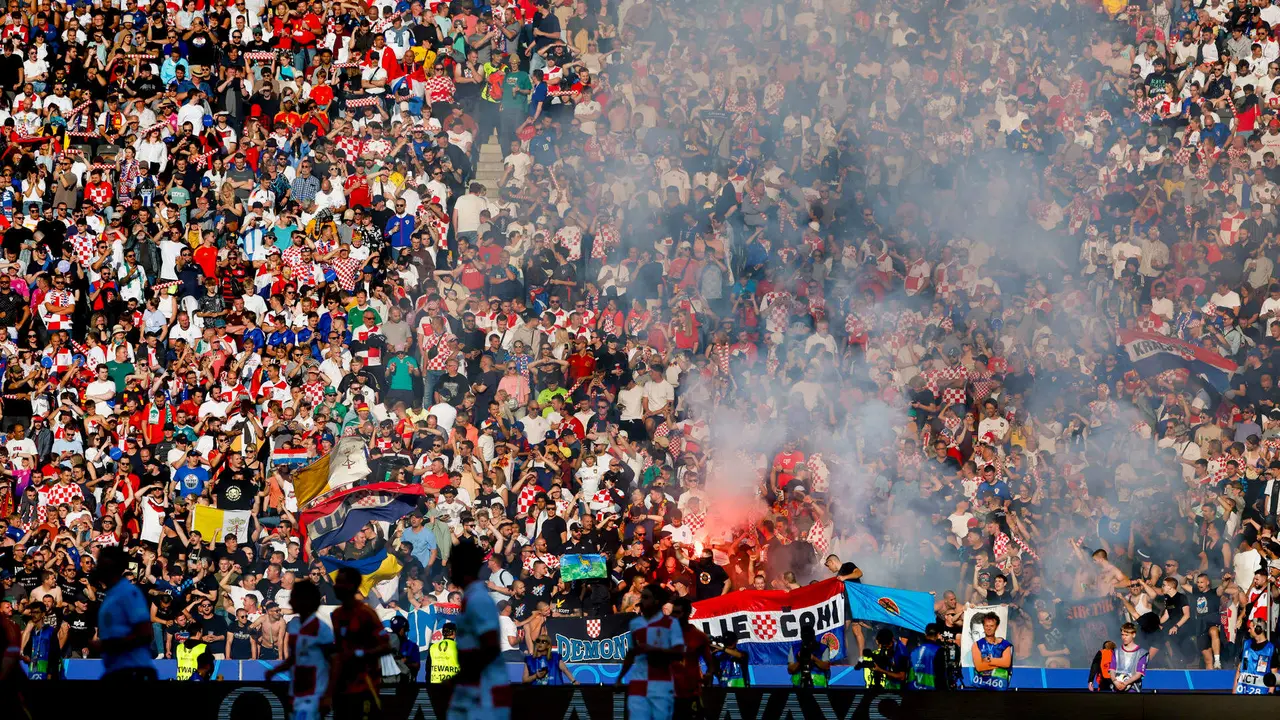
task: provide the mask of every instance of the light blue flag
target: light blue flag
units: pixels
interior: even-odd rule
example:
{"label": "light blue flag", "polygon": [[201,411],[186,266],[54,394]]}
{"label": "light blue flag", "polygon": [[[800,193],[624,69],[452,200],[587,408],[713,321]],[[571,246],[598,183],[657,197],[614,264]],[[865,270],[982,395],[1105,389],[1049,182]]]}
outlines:
{"label": "light blue flag", "polygon": [[845,589],[850,609],[849,619],[899,626],[923,633],[926,625],[936,621],[933,596],[929,593],[874,586],[851,582],[845,582]]}

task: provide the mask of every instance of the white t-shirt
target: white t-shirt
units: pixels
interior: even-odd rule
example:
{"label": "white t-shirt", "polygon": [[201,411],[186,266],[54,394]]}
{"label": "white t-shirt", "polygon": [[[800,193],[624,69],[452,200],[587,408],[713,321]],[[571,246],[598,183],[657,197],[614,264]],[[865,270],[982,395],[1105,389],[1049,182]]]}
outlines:
{"label": "white t-shirt", "polygon": [[166,280],[177,280],[175,264],[182,250],[191,248],[188,244],[165,239],[160,242],[161,263],[160,278]]}
{"label": "white t-shirt", "polygon": [[1229,291],[1225,294],[1215,293],[1211,295],[1210,302],[1216,306],[1237,309],[1241,306],[1241,301],[1239,295],[1234,291]]}
{"label": "white t-shirt", "polygon": [[521,649],[511,642],[510,638],[518,636],[518,630],[513,619],[508,616],[499,616],[499,633],[500,651],[505,652],[511,650],[519,650]]}
{"label": "white t-shirt", "polygon": [[455,232],[477,232],[480,225],[480,213],[489,206],[483,197],[469,193],[459,197],[454,206],[454,212],[457,218]]}
{"label": "white t-shirt", "polygon": [[101,397],[105,394],[107,399],[100,399],[95,401],[96,409],[96,413],[105,417],[111,413],[111,408],[107,403],[109,399],[113,398],[115,393],[115,382],[109,379],[104,381],[95,380],[89,383],[86,388],[86,395]]}
{"label": "white t-shirt", "polygon": [[[497,572],[489,574],[488,581],[503,588],[509,589],[514,581],[512,574],[504,568]],[[493,599],[495,603],[508,600],[508,596],[496,591],[490,590],[489,594]]]}
{"label": "white t-shirt", "polygon": [[144,498],[141,504],[143,519],[140,536],[142,540],[158,544],[161,539],[163,521],[166,515],[166,510],[164,506],[156,503],[150,498]]}
{"label": "white t-shirt", "polygon": [[457,416],[457,410],[447,403],[438,403],[429,407],[428,414],[436,416],[440,428],[447,433],[453,429]]}
{"label": "white t-shirt", "polygon": [[518,183],[523,184],[527,177],[529,170],[533,163],[532,155],[522,151],[521,152],[508,155],[504,160],[504,165],[512,168],[512,179]]}
{"label": "white t-shirt", "polygon": [[661,529],[671,534],[672,542],[676,544],[692,545],[694,539],[690,526],[682,524],[679,528],[672,524],[667,524]]}
{"label": "white t-shirt", "polygon": [[670,403],[674,401],[674,389],[671,384],[664,380],[655,382],[651,381],[644,386],[644,397],[648,399],[648,411],[652,413],[664,408]]}
{"label": "white t-shirt", "polygon": [[260,609],[263,601],[261,593],[255,590],[247,590],[237,585],[228,588],[233,604],[236,609],[240,609],[244,608],[244,602],[245,598],[251,595],[255,597],[257,601],[257,605]]}
{"label": "white t-shirt", "polygon": [[1009,430],[1009,423],[1005,418],[997,416],[998,417],[985,418],[979,423],[978,430],[978,439],[980,440],[984,438],[987,432],[991,432],[994,436],[997,443],[1003,441],[1007,435]]}
{"label": "white t-shirt", "polygon": [[25,437],[21,440],[9,440],[4,444],[11,456],[21,455],[34,456],[37,451],[37,447],[29,437]]}
{"label": "white t-shirt", "polygon": [[[1275,299],[1268,297],[1262,304],[1260,310],[1260,315],[1265,316],[1270,312],[1275,311],[1280,312],[1280,299]],[[1274,317],[1266,320],[1266,332],[1269,333],[1271,325],[1276,321]]]}
{"label": "white t-shirt", "polygon": [[530,443],[536,445],[542,442],[545,438],[546,434],[550,428],[550,422],[545,418],[540,415],[528,415],[520,421],[525,433],[526,437]]}
{"label": "white t-shirt", "polygon": [[580,484],[583,497],[589,498],[595,494],[599,488],[600,480],[607,468],[607,463],[603,463],[598,457],[593,464],[589,466],[583,463],[575,474]]}
{"label": "white t-shirt", "polygon": [[618,395],[618,401],[621,405],[620,419],[623,421],[639,420],[643,414],[643,407],[641,401],[645,394],[644,389],[637,385],[629,389],[623,388]]}

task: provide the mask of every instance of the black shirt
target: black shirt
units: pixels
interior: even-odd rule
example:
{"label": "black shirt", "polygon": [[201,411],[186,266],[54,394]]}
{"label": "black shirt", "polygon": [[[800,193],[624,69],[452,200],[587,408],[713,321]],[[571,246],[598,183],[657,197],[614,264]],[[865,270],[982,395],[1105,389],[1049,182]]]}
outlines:
{"label": "black shirt", "polygon": [[451,405],[459,406],[466,392],[468,392],[470,383],[465,375],[459,373],[452,375],[447,374],[440,377],[434,391],[439,394],[444,402]]}
{"label": "black shirt", "polygon": [[307,565],[302,559],[300,555],[298,559],[291,561],[286,558],[282,563],[281,567],[284,572],[292,572],[297,579],[304,579],[307,572]]}
{"label": "black shirt", "polygon": [[531,575],[524,580],[526,591],[526,596],[531,603],[530,607],[536,607],[537,601],[552,603],[552,592],[556,583],[549,575],[539,580]]}
{"label": "black shirt", "polygon": [[695,591],[697,600],[703,600],[721,595],[729,578],[727,572],[712,561],[703,561],[692,568],[695,572],[696,584]]}
{"label": "black shirt", "polygon": [[1205,627],[1218,623],[1220,618],[1220,599],[1213,589],[1206,592],[1193,591],[1190,598],[1191,614],[1191,621]]}
{"label": "black shirt", "polygon": [[252,508],[255,496],[259,490],[255,474],[247,468],[236,470],[225,468],[219,474],[216,485],[215,492],[217,496],[217,508],[225,510],[248,510]]}
{"label": "black shirt", "polygon": [[1166,630],[1170,627],[1180,622],[1182,617],[1182,608],[1187,607],[1188,605],[1187,597],[1180,592],[1166,598],[1165,605],[1168,615],[1167,621],[1161,627]]}
{"label": "black shirt", "polygon": [[[213,617],[207,618],[196,616],[197,621],[203,633],[221,636],[225,636],[228,633],[228,623],[224,618],[214,613]],[[225,649],[219,644],[214,644],[212,652],[219,652]],[[225,641],[225,637],[213,642],[218,643]]]}
{"label": "black shirt", "polygon": [[[548,12],[540,18],[535,19],[534,25],[537,30],[554,35],[559,35],[561,31],[559,19],[554,13]],[[534,40],[535,47],[539,49],[543,48],[557,41],[554,37],[536,36]]]}
{"label": "black shirt", "polygon": [[252,640],[257,637],[257,631],[253,629],[249,623],[234,622],[228,625],[227,631],[231,641],[230,652],[226,659],[233,659],[237,660],[252,659]]}
{"label": "black shirt", "polygon": [[90,642],[93,638],[98,625],[96,610],[90,608],[83,614],[72,610],[65,616],[64,621],[68,624],[69,628],[65,649],[71,652],[77,652],[88,647]]}
{"label": "black shirt", "polygon": [[23,61],[21,57],[15,53],[0,55],[0,86],[12,88],[19,88],[19,75],[23,67]]}
{"label": "black shirt", "polygon": [[568,530],[564,519],[554,515],[543,522],[541,530],[541,536],[546,540],[548,552],[556,555],[560,555],[565,544],[562,539],[562,534]]}

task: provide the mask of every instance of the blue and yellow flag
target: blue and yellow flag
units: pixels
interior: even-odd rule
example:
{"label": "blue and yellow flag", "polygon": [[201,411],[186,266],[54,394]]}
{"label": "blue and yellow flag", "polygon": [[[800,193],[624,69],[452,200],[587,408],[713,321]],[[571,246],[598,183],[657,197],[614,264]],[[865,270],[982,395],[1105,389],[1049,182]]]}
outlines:
{"label": "blue and yellow flag", "polygon": [[362,574],[363,578],[359,591],[363,595],[368,596],[374,586],[382,581],[396,577],[401,571],[403,567],[396,557],[390,554],[384,548],[369,557],[357,560],[346,560],[325,555],[318,556],[332,580],[336,580],[337,570],[346,567],[354,568]]}

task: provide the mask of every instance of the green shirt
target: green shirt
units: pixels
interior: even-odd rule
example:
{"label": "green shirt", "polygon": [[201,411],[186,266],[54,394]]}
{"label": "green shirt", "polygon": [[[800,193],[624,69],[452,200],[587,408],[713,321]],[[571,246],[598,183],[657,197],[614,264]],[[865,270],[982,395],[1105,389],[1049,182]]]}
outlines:
{"label": "green shirt", "polygon": [[[540,405],[547,405],[554,396],[559,395],[567,399],[569,396],[568,390],[564,388],[558,388],[554,389],[548,388],[541,391],[537,396],[537,400]],[[550,412],[551,408],[546,408],[544,415]]]}
{"label": "green shirt", "polygon": [[366,311],[372,312],[375,318],[375,324],[381,324],[382,320],[377,310],[371,305],[364,308],[353,307],[348,311],[347,326],[347,330],[353,330],[363,324],[363,316]]}
{"label": "green shirt", "polygon": [[527,92],[532,90],[532,83],[528,73],[517,70],[512,70],[507,73],[503,81],[503,97],[501,102],[503,110],[517,110],[521,111],[526,110],[529,96]]}
{"label": "green shirt", "polygon": [[125,382],[127,377],[135,372],[134,364],[130,363],[118,363],[114,361],[107,361],[106,365],[109,377],[114,381],[117,393],[125,391]]}
{"label": "green shirt", "polygon": [[413,390],[413,385],[410,370],[418,367],[418,362],[407,355],[401,358],[394,358],[389,361],[388,366],[389,388],[393,390]]}

